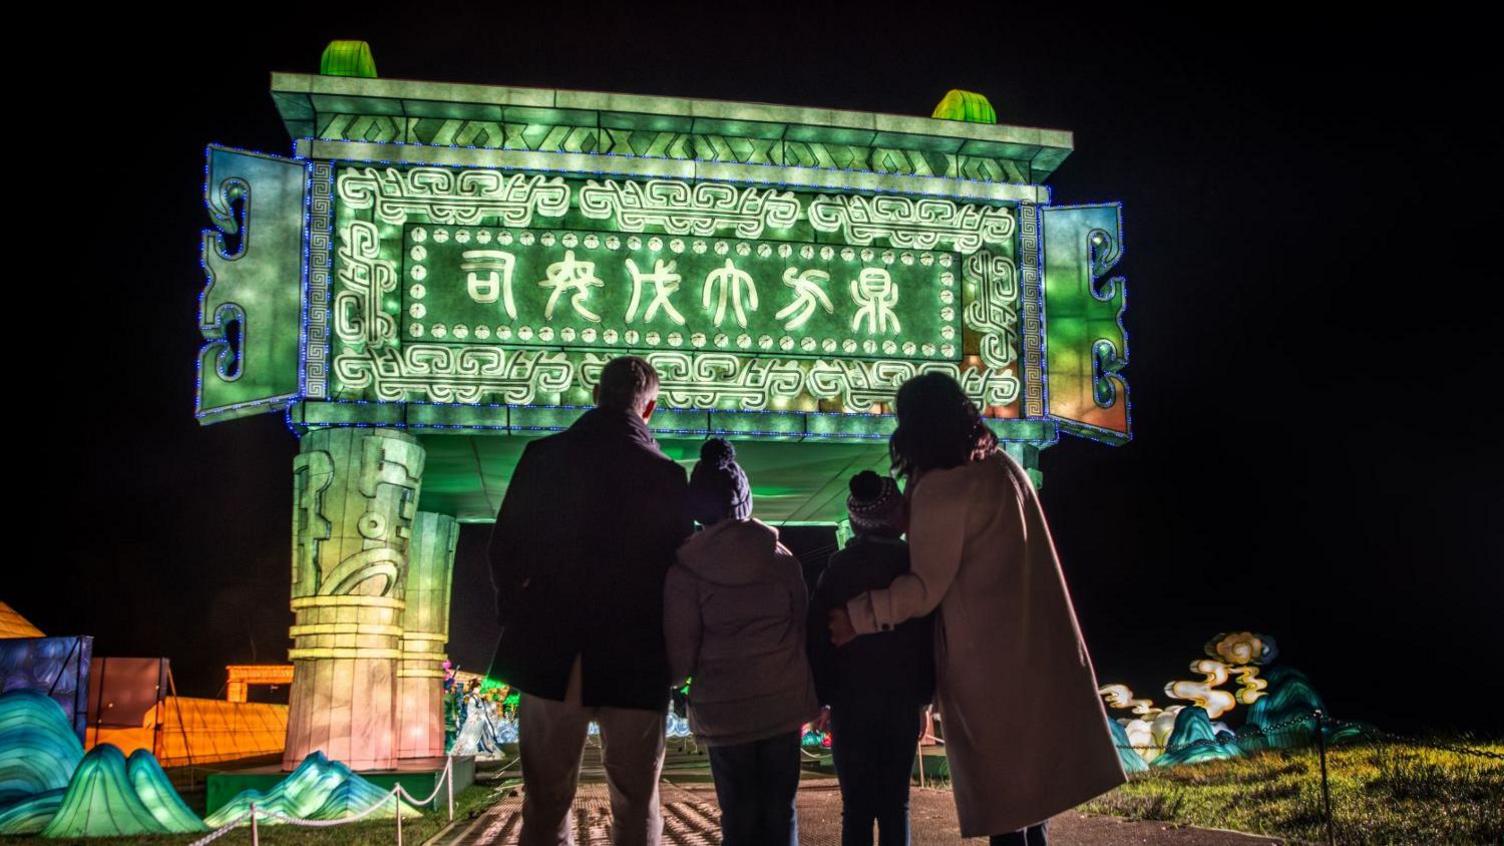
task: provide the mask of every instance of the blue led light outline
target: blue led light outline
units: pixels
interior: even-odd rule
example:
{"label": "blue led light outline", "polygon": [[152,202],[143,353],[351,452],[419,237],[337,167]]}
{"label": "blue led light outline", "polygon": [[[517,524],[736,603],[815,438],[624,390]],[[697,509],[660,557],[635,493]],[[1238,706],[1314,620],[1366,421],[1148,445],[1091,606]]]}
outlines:
{"label": "blue led light outline", "polygon": [[[664,411],[705,415],[708,421],[713,414],[796,417],[807,423],[801,432],[775,430],[745,430],[719,427],[651,429],[656,433],[713,434],[785,438],[789,440],[886,440],[890,433],[863,434],[848,432],[821,433],[811,431],[807,424],[813,419],[854,418],[873,420],[893,419],[893,415],[862,413],[722,410],[718,409],[674,409],[665,407]],[[287,408],[287,426],[296,433],[316,428],[379,428],[469,431],[561,431],[569,426],[544,426],[508,424],[489,425],[479,424],[341,421],[306,422],[292,420],[292,402]],[[419,406],[440,408],[505,410],[522,409],[533,411],[588,411],[595,406],[569,404],[548,406],[499,403],[453,403],[418,400],[398,401],[359,399],[307,400],[322,405],[380,406]],[[1014,419],[1021,423],[1048,424],[1052,434],[1048,439],[1013,437],[998,432],[1001,441],[1049,445],[1058,441],[1058,422],[1036,418],[983,418],[993,424],[1005,426]]]}

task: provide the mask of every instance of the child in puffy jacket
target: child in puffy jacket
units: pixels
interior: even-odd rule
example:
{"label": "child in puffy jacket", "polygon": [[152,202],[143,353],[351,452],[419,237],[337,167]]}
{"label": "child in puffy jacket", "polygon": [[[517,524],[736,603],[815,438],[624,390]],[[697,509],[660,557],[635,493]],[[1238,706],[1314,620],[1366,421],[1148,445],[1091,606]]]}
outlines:
{"label": "child in puffy jacket", "polygon": [[902,538],[907,526],[905,500],[894,480],[866,470],[851,480],[848,513],[854,536],[845,548],[833,555],[814,592],[808,629],[811,662],[820,703],[829,706],[833,757],[843,798],[842,846],[871,846],[876,822],[881,846],[906,846],[909,842],[909,788],[924,711],[934,696],[935,672],[932,616],[903,622],[890,631],[865,636],[839,648],[832,646],[826,622],[830,610],[867,591],[888,586],[899,575],[909,571],[909,547]]}
{"label": "child in puffy jacket", "polygon": [[798,844],[797,819],[794,803],[799,780],[801,729],[820,712],[806,656],[807,593],[799,560],[779,542],[777,529],[751,518],[751,492],[730,444],[718,438],[706,441],[689,483],[690,516],[705,528],[683,544],[666,578],[664,604],[665,634],[670,670],[677,685],[690,676],[689,723],[697,741],[707,746],[721,817],[724,845]]}

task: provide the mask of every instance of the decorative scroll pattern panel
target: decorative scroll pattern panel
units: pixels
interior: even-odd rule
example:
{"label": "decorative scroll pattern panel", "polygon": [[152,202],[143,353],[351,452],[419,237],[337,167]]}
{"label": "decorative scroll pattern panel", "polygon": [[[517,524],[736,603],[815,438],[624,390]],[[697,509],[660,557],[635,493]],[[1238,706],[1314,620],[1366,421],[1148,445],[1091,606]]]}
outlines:
{"label": "decorative scroll pattern panel", "polygon": [[1014,257],[1016,209],[936,198],[797,193],[778,189],[668,180],[575,179],[493,171],[347,166],[338,169],[332,398],[465,403],[578,404],[588,402],[594,366],[623,351],[645,355],[663,371],[665,406],[752,411],[854,412],[888,403],[901,381],[927,369],[950,373],[992,412],[1015,417],[1023,385],[1019,365],[1019,285]]}
{"label": "decorative scroll pattern panel", "polygon": [[1048,315],[1046,343],[1050,414],[1077,433],[1113,441],[1126,440],[1130,431],[1128,384],[1123,374],[1128,359],[1127,334],[1122,321],[1126,306],[1125,280],[1106,276],[1122,256],[1120,205],[1107,205],[1044,209],[1045,257],[1045,287]]}

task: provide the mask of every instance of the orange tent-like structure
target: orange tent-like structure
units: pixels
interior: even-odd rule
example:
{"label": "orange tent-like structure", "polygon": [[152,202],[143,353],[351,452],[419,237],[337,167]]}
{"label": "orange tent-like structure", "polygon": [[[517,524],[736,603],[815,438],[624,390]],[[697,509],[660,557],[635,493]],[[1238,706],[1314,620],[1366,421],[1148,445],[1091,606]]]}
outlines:
{"label": "orange tent-like structure", "polygon": [[189,697],[166,696],[160,704],[148,710],[139,728],[88,728],[89,747],[104,743],[114,744],[127,754],[137,749],[146,749],[152,752],[163,766],[203,764],[278,754],[284,747],[287,717],[287,705],[258,703],[240,703]]}
{"label": "orange tent-like structure", "polygon": [[162,708],[164,719],[157,734],[158,744],[155,754],[164,765],[198,764],[282,753],[284,747],[288,714],[287,705],[240,702],[169,696],[165,698]]}
{"label": "orange tent-like structure", "polygon": [[4,602],[0,600],[0,639],[43,637],[44,633]]}
{"label": "orange tent-like structure", "polygon": [[[160,698],[143,712],[139,724],[90,725],[85,746],[112,743],[128,754],[138,748],[150,750],[163,766],[203,764],[279,754],[283,750],[288,719],[288,705],[245,701],[247,684],[285,683],[292,670],[292,665],[231,665],[227,668],[229,701],[178,696],[167,670],[167,688],[173,692]],[[131,659],[104,659],[118,661]]]}
{"label": "orange tent-like structure", "polygon": [[[215,700],[167,695],[145,711],[140,726],[88,726],[85,740],[89,747],[112,742],[128,755],[137,748],[151,751],[163,766],[210,763],[281,753],[285,740],[288,706],[279,704],[245,702],[246,684],[287,683],[291,675],[291,665],[235,665],[227,668],[231,695],[239,701]],[[44,633],[4,602],[0,600],[0,639],[45,637]]]}

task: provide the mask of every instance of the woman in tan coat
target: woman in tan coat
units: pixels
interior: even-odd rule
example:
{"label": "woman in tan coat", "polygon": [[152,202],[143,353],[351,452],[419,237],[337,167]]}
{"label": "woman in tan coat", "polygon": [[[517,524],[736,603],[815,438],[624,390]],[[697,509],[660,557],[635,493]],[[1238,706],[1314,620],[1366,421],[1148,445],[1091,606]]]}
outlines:
{"label": "woman in tan coat", "polygon": [[961,388],[946,375],[930,373],[911,379],[895,398],[898,426],[889,445],[895,471],[907,479],[910,502],[911,573],[899,576],[887,589],[870,591],[831,612],[832,640],[839,645],[940,608],[935,630],[937,694],[961,832],[964,837],[990,836],[994,844],[1044,844],[1044,821],[1124,782],[1093,671],[1038,498],[1025,471],[1002,451]]}

